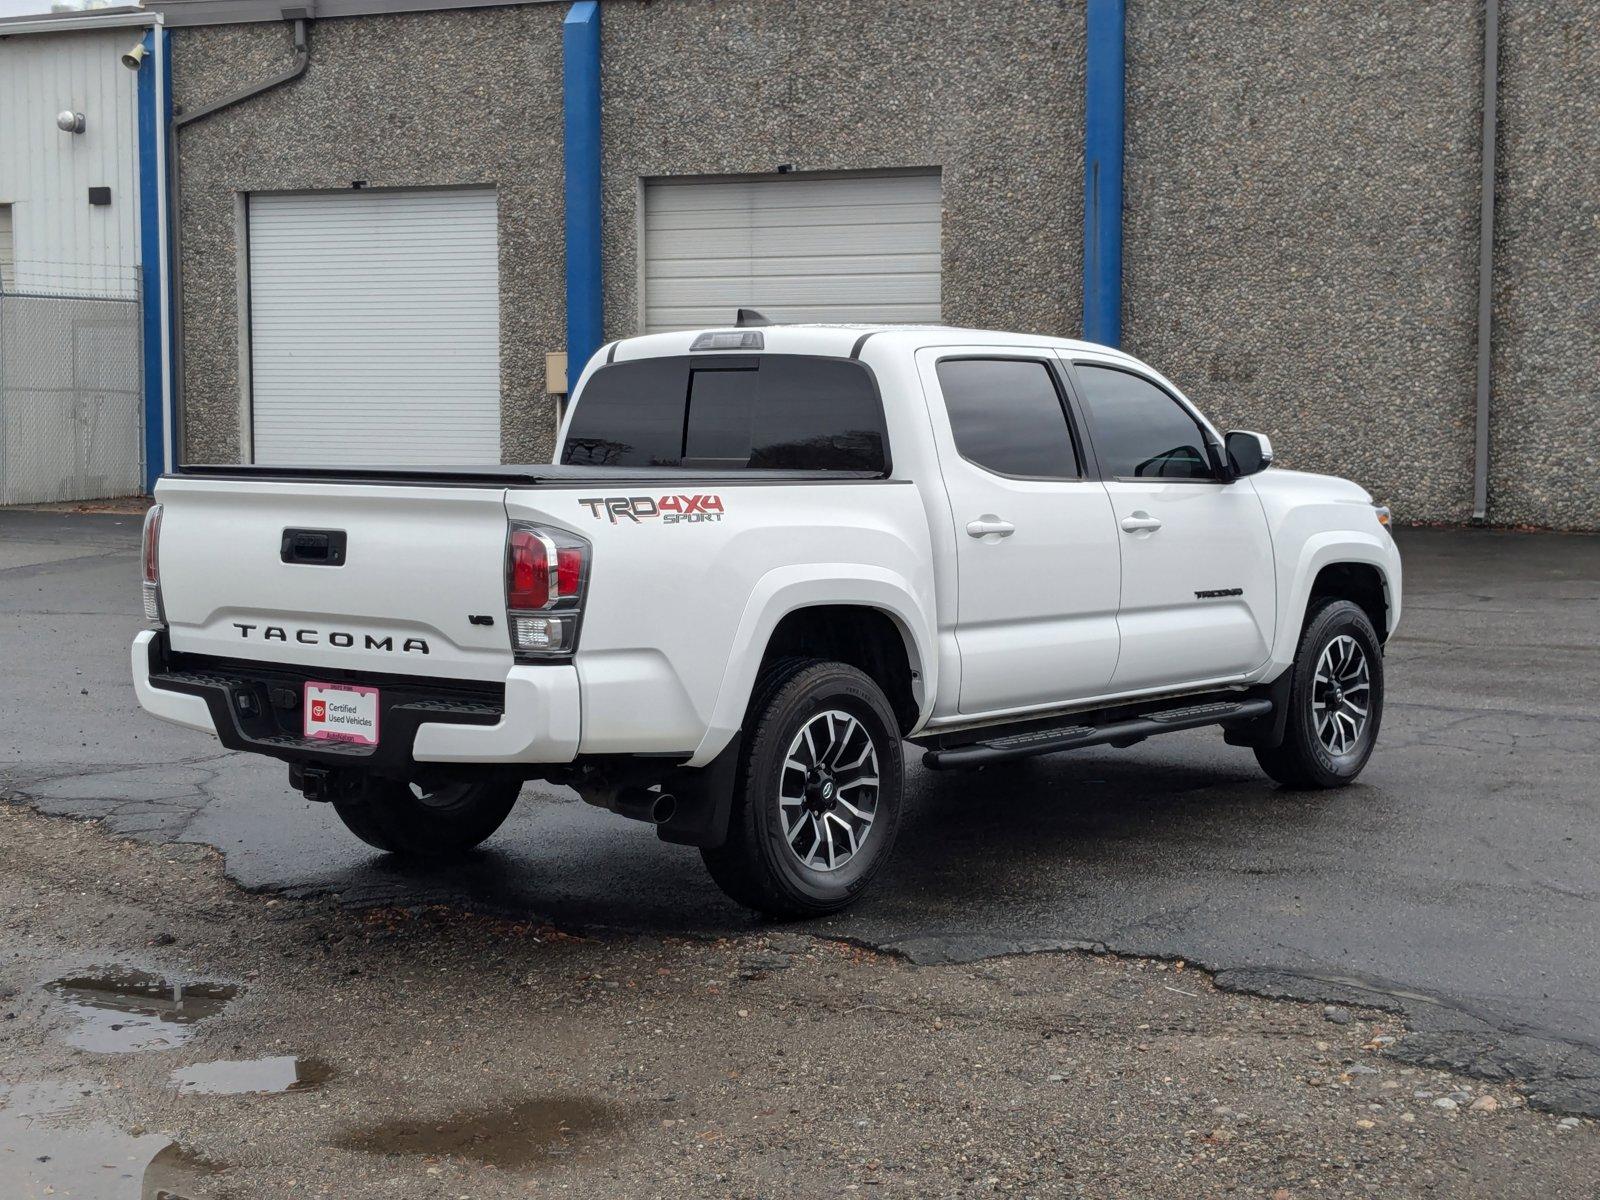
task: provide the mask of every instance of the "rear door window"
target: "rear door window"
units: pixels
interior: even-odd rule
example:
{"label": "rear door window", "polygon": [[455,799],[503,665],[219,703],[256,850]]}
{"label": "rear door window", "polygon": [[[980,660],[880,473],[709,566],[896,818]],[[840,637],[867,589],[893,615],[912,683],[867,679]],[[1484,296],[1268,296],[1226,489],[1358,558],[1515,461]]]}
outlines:
{"label": "rear door window", "polygon": [[1035,359],[948,359],[938,362],[936,370],[956,448],[962,457],[987,471],[1010,477],[1034,479],[1078,479],[1081,475],[1065,411],[1049,366]]}
{"label": "rear door window", "polygon": [[681,356],[611,364],[596,371],[578,397],[562,454],[563,463],[650,467],[790,469],[885,473],[889,464],[881,400],[869,370],[849,359],[775,354],[755,356]]}

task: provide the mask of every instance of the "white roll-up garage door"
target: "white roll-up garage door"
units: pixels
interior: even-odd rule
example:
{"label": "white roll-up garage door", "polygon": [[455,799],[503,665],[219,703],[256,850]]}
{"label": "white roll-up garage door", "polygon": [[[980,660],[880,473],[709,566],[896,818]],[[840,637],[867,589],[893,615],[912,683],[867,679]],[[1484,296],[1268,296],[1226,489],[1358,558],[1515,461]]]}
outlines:
{"label": "white roll-up garage door", "polygon": [[248,204],[252,427],[255,462],[276,464],[333,465],[477,464],[500,462],[499,296],[496,197],[492,189],[253,195]]}
{"label": "white roll-up garage door", "polygon": [[731,323],[737,307],[754,307],[774,321],[932,323],[940,321],[940,179],[936,173],[813,177],[776,176],[758,180],[650,180],[644,188],[643,311],[645,329],[652,332]]}

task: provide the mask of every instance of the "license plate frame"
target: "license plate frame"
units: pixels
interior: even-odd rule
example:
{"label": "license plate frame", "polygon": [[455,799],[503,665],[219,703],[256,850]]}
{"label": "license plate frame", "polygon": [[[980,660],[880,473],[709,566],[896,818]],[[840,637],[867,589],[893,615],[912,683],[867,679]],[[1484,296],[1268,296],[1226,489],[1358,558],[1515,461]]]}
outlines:
{"label": "license plate frame", "polygon": [[381,708],[379,688],[364,685],[308,680],[303,684],[303,736],[309,740],[331,741],[367,747],[379,745]]}

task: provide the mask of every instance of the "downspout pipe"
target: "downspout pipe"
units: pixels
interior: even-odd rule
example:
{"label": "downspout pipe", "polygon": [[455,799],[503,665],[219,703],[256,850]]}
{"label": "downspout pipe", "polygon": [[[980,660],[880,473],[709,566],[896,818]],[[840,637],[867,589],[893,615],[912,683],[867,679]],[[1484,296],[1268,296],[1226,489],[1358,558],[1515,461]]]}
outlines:
{"label": "downspout pipe", "polygon": [[[182,397],[184,382],[184,346],[182,316],[182,273],[179,168],[177,131],[227,108],[296,79],[304,74],[309,64],[309,49],[307,27],[308,9],[285,10],[285,16],[293,18],[293,59],[285,71],[191,111],[172,113],[171,95],[170,37],[165,38],[167,95],[166,160],[168,215],[169,272],[171,295],[172,378],[171,382],[172,406],[178,428],[174,448],[183,446],[181,435],[184,408]],[[175,460],[183,456],[175,449]]]}
{"label": "downspout pipe", "polygon": [[143,488],[148,495],[167,466],[167,383],[163,369],[163,335],[161,280],[161,222],[158,161],[161,113],[157,63],[162,48],[159,30],[154,26],[143,34],[140,44],[146,53],[138,65],[137,92],[140,282],[142,372],[144,392]]}
{"label": "downspout pipe", "polygon": [[1495,210],[1498,89],[1499,0],[1485,0],[1484,23],[1481,140],[1480,227],[1477,330],[1477,361],[1473,522],[1487,522],[1493,317]]}
{"label": "downspout pipe", "polygon": [[306,17],[295,17],[293,32],[294,57],[289,67],[276,75],[218,99],[192,111],[185,111],[174,117],[174,128],[181,128],[264,92],[300,77],[306,71],[309,61]]}
{"label": "downspout pipe", "polygon": [[1121,319],[1123,180],[1125,106],[1125,0],[1087,0],[1084,164],[1083,339],[1117,348],[1120,344]]}
{"label": "downspout pipe", "polygon": [[566,277],[568,393],[574,387],[587,361],[603,342],[602,248],[601,243],[601,48],[600,9],[597,0],[578,0],[569,10],[563,22],[563,77]]}

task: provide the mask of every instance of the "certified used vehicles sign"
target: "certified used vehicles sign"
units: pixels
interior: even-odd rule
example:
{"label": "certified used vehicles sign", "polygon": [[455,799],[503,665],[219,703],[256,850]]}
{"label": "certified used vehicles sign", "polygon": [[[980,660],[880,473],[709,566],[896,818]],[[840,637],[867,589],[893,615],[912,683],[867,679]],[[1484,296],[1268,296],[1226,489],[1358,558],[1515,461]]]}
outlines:
{"label": "certified used vehicles sign", "polygon": [[307,738],[351,742],[363,745],[377,745],[379,731],[379,689],[354,685],[308,681],[304,687],[304,733]]}

